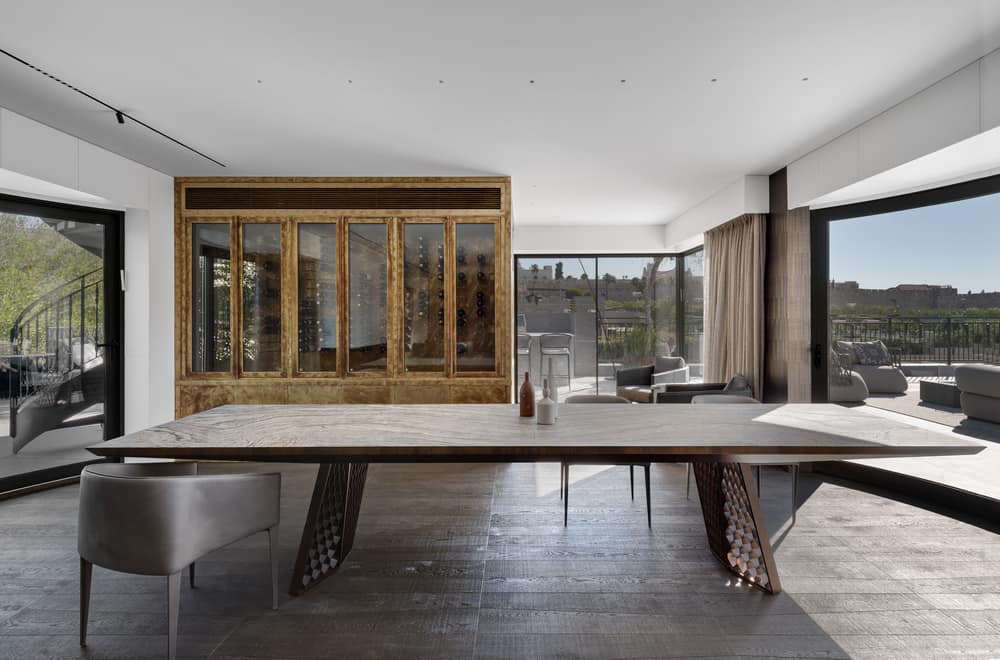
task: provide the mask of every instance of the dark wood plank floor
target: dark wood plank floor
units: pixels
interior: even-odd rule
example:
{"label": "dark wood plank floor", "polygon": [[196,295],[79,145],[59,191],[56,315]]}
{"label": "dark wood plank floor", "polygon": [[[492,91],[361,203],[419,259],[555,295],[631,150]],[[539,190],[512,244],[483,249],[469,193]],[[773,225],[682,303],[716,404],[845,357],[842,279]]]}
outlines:
{"label": "dark wood plank floor", "polygon": [[[881,658],[1000,657],[1000,536],[936,514],[804,474],[798,523],[789,530],[790,475],[775,469],[764,470],[763,503],[785,592],[775,597],[741,586],[709,555],[698,505],[684,498],[684,465],[658,465],[653,468],[654,525],[647,531],[639,470],[636,502],[629,500],[627,468],[574,467],[569,527],[562,527],[557,464],[377,465],[370,470],[355,549],[336,576],[296,600],[284,597],[280,611],[270,612],[265,536],[247,539],[200,561],[198,589],[183,587],[180,629],[181,656],[224,658],[545,658],[772,657]],[[165,650],[165,580],[95,570],[89,648],[77,645],[76,485],[0,503],[0,658],[161,657]],[[308,466],[280,466],[285,475],[281,543],[282,588],[286,587],[315,470]]]}

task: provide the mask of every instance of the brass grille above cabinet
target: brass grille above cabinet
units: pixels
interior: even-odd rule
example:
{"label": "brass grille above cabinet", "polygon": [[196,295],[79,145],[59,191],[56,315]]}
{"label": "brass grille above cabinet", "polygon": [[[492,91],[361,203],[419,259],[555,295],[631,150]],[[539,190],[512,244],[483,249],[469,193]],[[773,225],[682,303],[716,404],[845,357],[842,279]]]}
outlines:
{"label": "brass grille above cabinet", "polygon": [[227,403],[498,403],[511,401],[511,341],[510,182],[506,177],[465,178],[351,178],[182,178],[176,180],[176,354],[175,413],[179,417]]}
{"label": "brass grille above cabinet", "polygon": [[313,187],[190,187],[185,189],[184,205],[186,210],[287,210],[291,209],[314,210],[396,210],[419,209],[460,210],[489,210],[498,211],[502,209],[502,189],[497,187],[324,187],[320,185]]}

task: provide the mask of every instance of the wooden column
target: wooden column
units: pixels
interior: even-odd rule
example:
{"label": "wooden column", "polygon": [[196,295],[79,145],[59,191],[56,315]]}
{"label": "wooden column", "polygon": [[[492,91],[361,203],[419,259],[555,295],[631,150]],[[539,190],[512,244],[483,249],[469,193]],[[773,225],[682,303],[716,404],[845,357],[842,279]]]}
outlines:
{"label": "wooden column", "polygon": [[765,329],[764,400],[770,402],[809,402],[811,398],[811,357],[810,284],[811,262],[809,208],[787,209],[787,172],[783,169],[770,176],[770,213],[768,222],[765,276]]}

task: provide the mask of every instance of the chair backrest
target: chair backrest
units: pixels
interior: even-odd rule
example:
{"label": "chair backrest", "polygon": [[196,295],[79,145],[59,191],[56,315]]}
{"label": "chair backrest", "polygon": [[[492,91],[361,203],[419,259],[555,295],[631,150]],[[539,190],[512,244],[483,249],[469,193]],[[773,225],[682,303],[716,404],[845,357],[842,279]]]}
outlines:
{"label": "chair backrest", "polygon": [[170,576],[206,553],[277,524],[279,519],[280,474],[232,474],[197,476],[195,463],[133,464],[104,463],[86,467],[81,474],[78,534],[78,549],[80,556],[100,566],[129,573]]}
{"label": "chair backrest", "polygon": [[691,400],[691,404],[755,404],[760,402],[750,396],[742,395],[718,393],[720,394],[705,394],[693,396]]}
{"label": "chair backrest", "polygon": [[574,395],[570,396],[565,399],[565,403],[622,403],[629,404],[632,402],[622,397],[611,395],[584,395]]}
{"label": "chair backrest", "polygon": [[573,335],[566,333],[549,333],[539,336],[539,345],[542,350],[551,349],[567,349],[571,348]]}
{"label": "chair backrest", "polygon": [[529,351],[531,346],[531,336],[527,334],[517,334],[517,347],[518,351]]}

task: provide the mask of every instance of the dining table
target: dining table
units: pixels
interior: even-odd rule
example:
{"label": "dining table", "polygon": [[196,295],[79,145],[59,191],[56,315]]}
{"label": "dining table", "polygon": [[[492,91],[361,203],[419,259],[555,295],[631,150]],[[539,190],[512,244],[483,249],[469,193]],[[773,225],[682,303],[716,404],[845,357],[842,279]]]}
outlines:
{"label": "dining table", "polygon": [[710,553],[743,582],[773,594],[780,591],[780,580],[751,470],[754,465],[921,456],[943,457],[978,453],[982,446],[956,436],[836,404],[758,404],[736,405],[561,405],[556,423],[542,426],[533,418],[519,416],[519,407],[511,404],[283,404],[225,405],[129,434],[88,447],[96,455],[113,458],[316,463],[319,467],[295,562],[290,593],[297,595],[332,576],[352,549],[370,463],[535,462],[618,463],[691,462]]}

